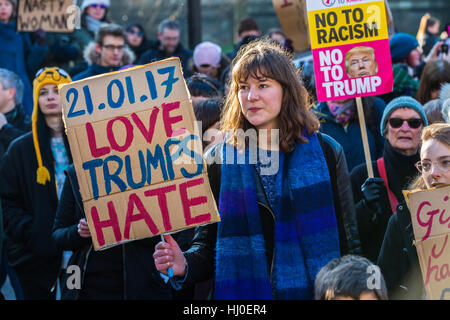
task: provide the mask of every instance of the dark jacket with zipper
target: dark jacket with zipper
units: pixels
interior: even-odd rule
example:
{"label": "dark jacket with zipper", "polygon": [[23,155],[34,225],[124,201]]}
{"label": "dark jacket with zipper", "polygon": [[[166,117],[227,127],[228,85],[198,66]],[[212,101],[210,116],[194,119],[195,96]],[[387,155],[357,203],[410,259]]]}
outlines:
{"label": "dark jacket with zipper", "polygon": [[[7,242],[8,260],[11,266],[26,272],[33,273],[43,287],[51,288],[55,282],[61,265],[61,252],[57,248],[52,236],[52,228],[58,202],[53,153],[50,145],[51,135],[41,112],[39,110],[37,124],[38,139],[43,163],[50,173],[50,180],[44,185],[37,183],[37,171],[38,165],[33,140],[32,132],[22,135],[11,143],[3,159],[0,171],[0,195],[2,199],[2,205],[5,231],[8,238]],[[63,134],[67,156],[71,164],[71,154],[66,136]]]}
{"label": "dark jacket with zipper", "polygon": [[[74,166],[70,165],[66,173],[67,177],[62,192],[54,223],[53,234],[57,247],[61,250],[71,250],[73,253],[67,266],[75,265],[79,267],[81,279],[81,289],[76,288],[70,289],[67,285],[67,280],[72,274],[65,274],[62,283],[62,299],[67,300],[84,298],[107,299],[117,298],[122,299],[152,299],[171,299],[170,287],[165,283],[156,269],[152,255],[156,244],[160,241],[160,237],[155,237],[131,242],[107,249],[103,251],[94,251],[91,238],[82,238],[78,233],[78,224],[80,219],[85,218],[82,200]],[[85,282],[88,275],[90,283]],[[111,261],[115,265],[108,265]]]}
{"label": "dark jacket with zipper", "polygon": [[[357,229],[355,214],[349,177],[344,154],[341,146],[333,139],[327,135],[318,133],[319,140],[327,163],[331,182],[339,235],[341,254],[360,254],[360,248],[359,237]],[[217,230],[217,223],[198,227],[195,234],[192,247],[184,253],[187,261],[187,273],[183,283],[184,288],[190,286],[200,281],[206,280],[214,277],[215,255],[215,249]],[[260,181],[256,180],[256,186],[259,206],[266,249],[266,256],[270,271],[271,269],[274,244],[274,216]],[[214,163],[208,167],[208,175],[211,188],[217,204],[218,203],[220,191],[220,164]],[[210,148],[211,154],[206,156],[207,158],[218,156],[214,153],[218,148]]]}
{"label": "dark jacket with zipper", "polygon": [[423,280],[416,248],[414,245],[414,235],[410,211],[404,201],[397,206],[397,214],[391,216],[386,231],[377,264],[380,268],[385,280],[390,300],[417,300],[424,299],[424,289]]}

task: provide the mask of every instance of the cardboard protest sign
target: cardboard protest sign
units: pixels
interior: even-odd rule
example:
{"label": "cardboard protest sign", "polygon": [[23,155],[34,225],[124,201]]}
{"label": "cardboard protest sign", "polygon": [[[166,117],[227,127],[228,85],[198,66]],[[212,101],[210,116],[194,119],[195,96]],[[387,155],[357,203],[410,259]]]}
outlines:
{"label": "cardboard protest sign", "polygon": [[292,40],[295,51],[305,51],[310,50],[311,46],[308,32],[306,8],[306,4],[305,0],[272,0],[273,6],[286,37]]}
{"label": "cardboard protest sign", "polygon": [[449,242],[450,230],[450,186],[440,188],[413,192],[404,192],[406,201],[411,214],[411,218],[414,231],[415,241],[424,283],[426,290],[428,299],[450,299],[450,246]]}
{"label": "cardboard protest sign", "polygon": [[393,84],[392,65],[391,61],[386,18],[386,11],[384,1],[374,0],[362,0],[357,2],[346,0],[307,0],[308,18],[315,71],[316,88],[318,101],[339,100],[387,93],[392,91]]}
{"label": "cardboard protest sign", "polygon": [[191,103],[178,58],[170,58],[156,63],[76,81],[61,87],[60,93],[63,104],[63,115],[88,223],[95,250],[128,241],[176,231],[220,220],[208,180],[205,163],[202,157],[202,145]]}
{"label": "cardboard protest sign", "polygon": [[22,32],[33,32],[39,29],[41,29],[47,32],[73,32],[75,27],[75,23],[70,23],[69,17],[79,12],[75,10],[72,10],[74,6],[74,0],[19,0],[17,8],[17,31]]}
{"label": "cardboard protest sign", "polygon": [[450,186],[445,187],[420,191],[408,191],[404,192],[411,215],[413,228],[416,241],[423,241],[428,238],[446,233],[450,233],[450,203],[449,199],[450,195]]}
{"label": "cardboard protest sign", "polygon": [[449,233],[443,235],[430,238],[424,241],[420,241],[416,243],[416,246],[423,279],[428,299],[433,300],[450,300],[450,248]]}

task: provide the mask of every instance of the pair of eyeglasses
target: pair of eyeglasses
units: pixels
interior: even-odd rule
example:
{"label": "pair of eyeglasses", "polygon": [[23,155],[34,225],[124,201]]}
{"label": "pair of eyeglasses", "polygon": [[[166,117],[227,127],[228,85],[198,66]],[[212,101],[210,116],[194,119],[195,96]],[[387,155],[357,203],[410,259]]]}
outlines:
{"label": "pair of eyeglasses", "polygon": [[136,31],[133,29],[131,29],[127,31],[128,33],[140,36],[140,37],[144,36],[144,32],[140,31]]}
{"label": "pair of eyeglasses", "polygon": [[406,123],[407,121],[409,127],[413,129],[415,129],[419,128],[422,124],[422,120],[418,118],[400,119],[402,118],[390,118],[388,121],[391,127],[394,128],[400,128],[406,120]]}
{"label": "pair of eyeglasses", "polygon": [[120,51],[122,51],[124,49],[124,45],[115,46],[113,45],[103,45],[103,46],[105,49],[110,50],[112,51],[116,49]]}
{"label": "pair of eyeglasses", "polygon": [[39,78],[37,79],[41,82],[42,81],[49,75],[56,81],[60,81],[62,77],[67,78],[69,77],[68,73],[64,70],[60,68],[56,69],[42,68],[36,72],[35,78]]}
{"label": "pair of eyeglasses", "polygon": [[106,5],[102,4],[92,4],[91,6],[95,8],[105,9],[106,7]]}
{"label": "pair of eyeglasses", "polygon": [[440,171],[444,173],[448,172],[450,169],[450,157],[449,157],[436,161],[427,161],[429,160],[418,161],[415,165],[419,172],[424,173],[429,173],[432,171],[432,167],[434,166]]}

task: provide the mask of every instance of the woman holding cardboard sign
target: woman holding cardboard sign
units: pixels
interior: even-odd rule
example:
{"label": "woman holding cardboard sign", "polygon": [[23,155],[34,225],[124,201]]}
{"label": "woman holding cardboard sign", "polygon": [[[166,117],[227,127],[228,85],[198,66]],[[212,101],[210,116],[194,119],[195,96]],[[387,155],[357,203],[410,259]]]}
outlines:
{"label": "woman holding cardboard sign", "polygon": [[174,276],[185,286],[210,278],[215,272],[214,299],[313,299],[314,278],[319,269],[330,260],[347,252],[356,252],[359,246],[346,163],[342,148],[329,136],[317,134],[318,121],[310,111],[307,101],[307,95],[286,52],[279,46],[266,40],[258,40],[240,49],[234,61],[231,85],[222,117],[221,129],[227,134],[224,143],[216,145],[207,157],[217,159],[208,169],[210,184],[218,204],[221,222],[198,228],[191,248],[183,254],[172,237],[166,236],[167,243],[161,242],[157,245],[154,257],[157,269],[164,273],[172,267]]}
{"label": "woman holding cardboard sign", "polygon": [[[385,278],[389,293],[391,299],[424,299],[424,286],[416,249],[413,244],[414,236],[410,211],[404,201],[397,206],[397,214],[391,216],[386,232],[380,254],[378,259],[378,263]],[[410,189],[419,189],[423,190],[450,184],[450,124],[435,123],[425,128],[422,133],[422,144],[420,154],[421,160],[415,165],[421,174],[410,187]],[[439,215],[435,215],[435,220],[437,220]],[[433,219],[433,215],[428,217]]]}

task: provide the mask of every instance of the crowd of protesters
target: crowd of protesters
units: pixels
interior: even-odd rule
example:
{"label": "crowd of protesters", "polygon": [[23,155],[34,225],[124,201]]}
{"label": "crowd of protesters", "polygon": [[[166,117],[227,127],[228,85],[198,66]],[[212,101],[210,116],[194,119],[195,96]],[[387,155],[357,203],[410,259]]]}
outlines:
{"label": "crowd of protesters", "polygon": [[[357,299],[426,299],[409,213],[402,191],[409,189],[423,190],[450,184],[450,62],[439,20],[427,14],[422,18],[416,37],[398,31],[389,38],[394,79],[393,92],[380,96],[364,97],[362,101],[374,176],[369,178],[355,101],[351,99],[322,102],[316,102],[313,78],[308,80],[293,62],[294,44],[281,29],[271,29],[264,35],[253,18],[245,18],[239,25],[236,45],[227,53],[214,41],[203,41],[190,50],[180,43],[181,26],[177,20],[167,19],[160,22],[155,39],[151,39],[141,24],[132,22],[125,26],[114,24],[108,16],[110,0],[84,0],[81,4],[81,27],[72,33],[16,32],[16,0],[0,0],[0,189],[0,289],[8,276],[17,300],[35,300],[59,298],[90,300],[155,299],[311,299],[324,300]],[[169,235],[133,241],[99,251],[94,250],[63,121],[58,85],[173,57],[180,58],[183,72],[203,138],[203,147],[210,185],[222,221]],[[248,151],[248,144],[238,144],[240,130],[256,129],[258,150],[279,160],[277,171],[266,175],[267,165],[258,156],[256,164],[237,164],[226,160],[227,149]],[[71,286],[68,266],[78,266],[81,271],[79,286]],[[374,270],[376,286],[368,287],[369,270]],[[174,273],[168,278],[168,268]]]}

